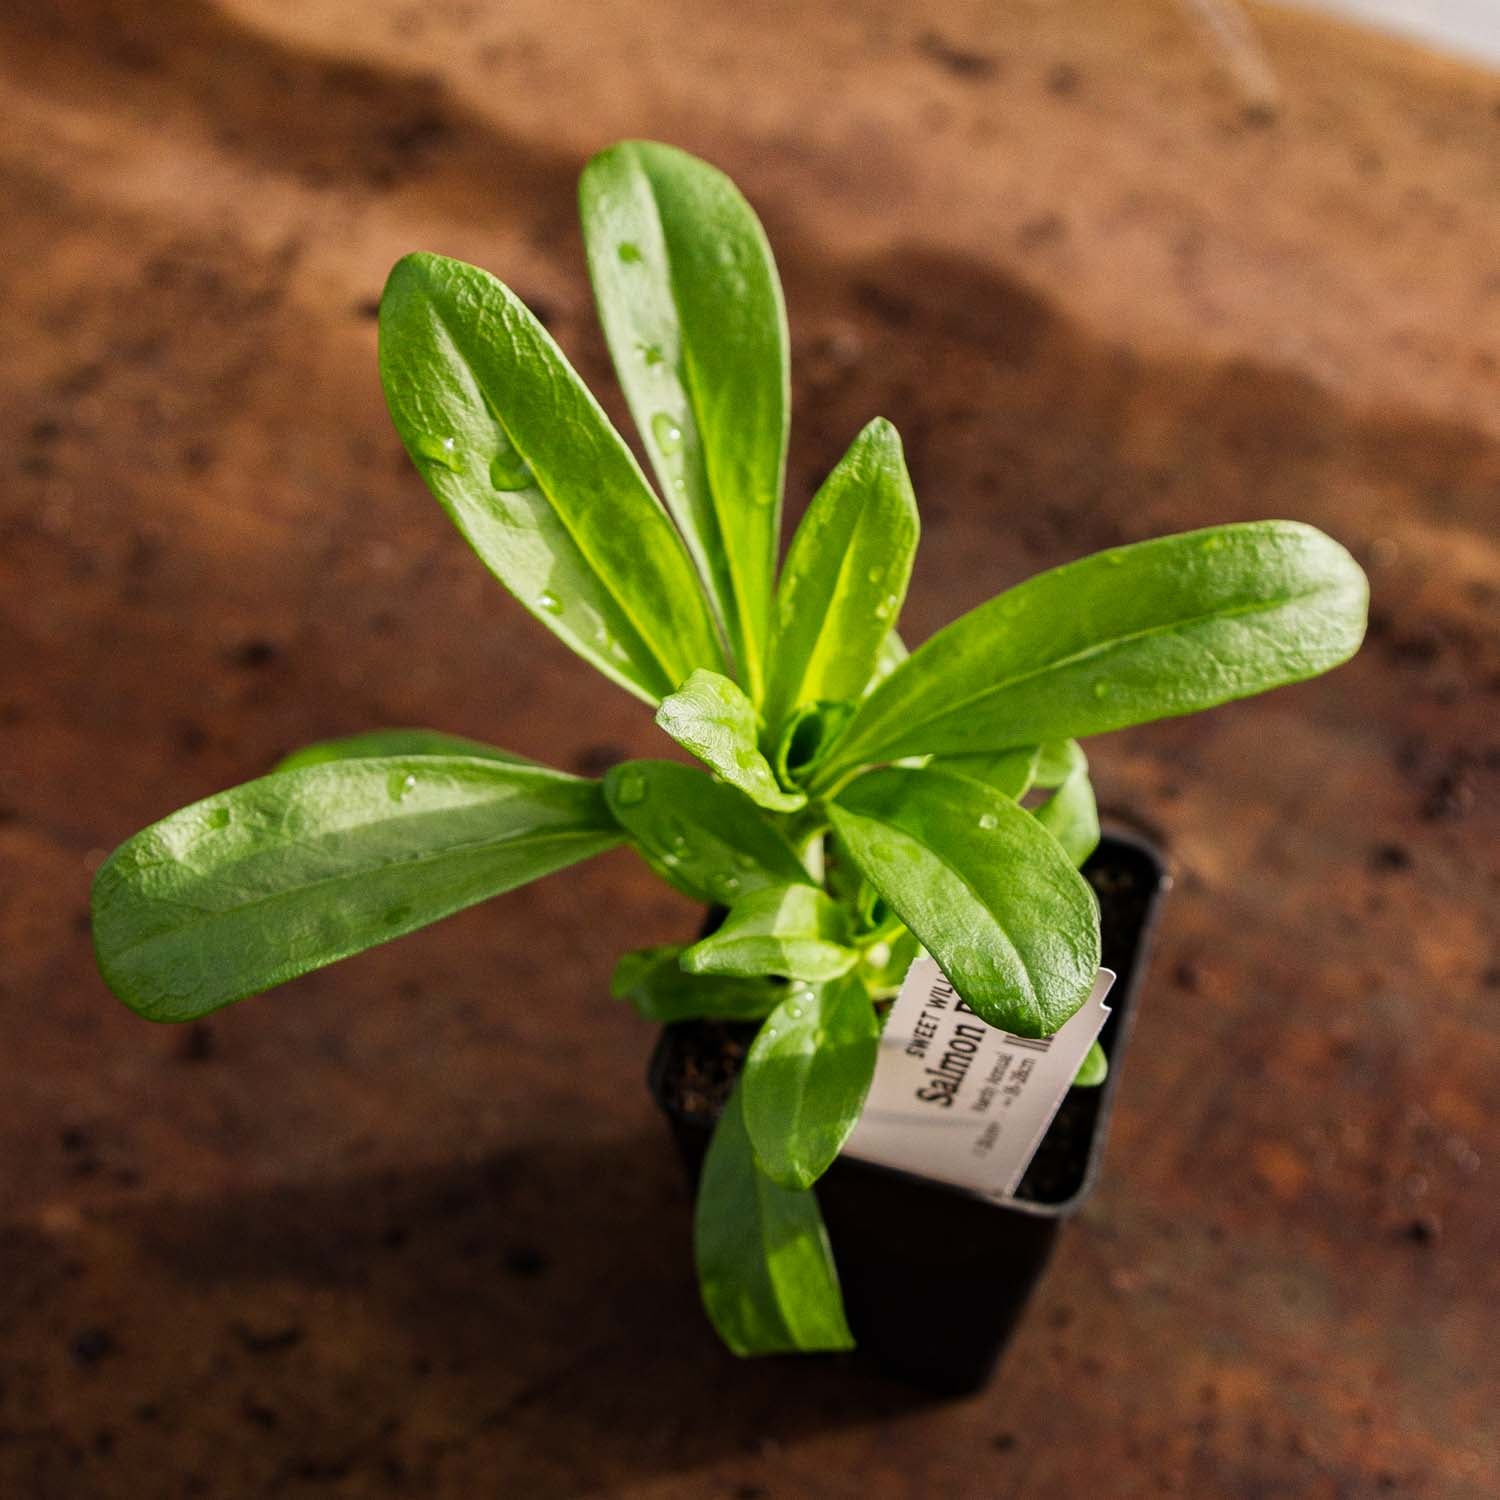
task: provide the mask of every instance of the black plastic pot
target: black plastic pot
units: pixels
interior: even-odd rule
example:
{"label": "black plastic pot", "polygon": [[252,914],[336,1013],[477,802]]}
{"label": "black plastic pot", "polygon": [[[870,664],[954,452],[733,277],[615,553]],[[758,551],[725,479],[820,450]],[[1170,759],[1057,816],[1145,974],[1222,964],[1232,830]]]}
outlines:
{"label": "black plastic pot", "polygon": [[[1095,1185],[1160,899],[1169,883],[1160,854],[1136,836],[1109,834],[1083,870],[1101,901],[1103,963],[1119,974],[1109,1001],[1113,1011],[1099,1039],[1110,1060],[1109,1077],[1099,1090],[1071,1090],[1011,1202],[999,1204],[967,1190],[843,1157],[820,1180],[816,1189],[836,1261],[850,1325],[862,1353],[898,1377],[935,1393],[954,1395],[975,1391],[987,1381],[1047,1262],[1062,1223],[1079,1210]],[[648,1083],[666,1116],[695,1190],[716,1114],[736,1076],[755,1027],[694,1021],[665,1027],[652,1059]]]}

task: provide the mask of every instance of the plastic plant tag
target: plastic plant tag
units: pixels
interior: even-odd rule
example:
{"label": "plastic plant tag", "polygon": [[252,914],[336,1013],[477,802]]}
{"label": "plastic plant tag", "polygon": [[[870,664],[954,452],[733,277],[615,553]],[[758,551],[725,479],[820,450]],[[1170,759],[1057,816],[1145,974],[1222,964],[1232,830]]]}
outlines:
{"label": "plastic plant tag", "polygon": [[1004,1199],[1013,1194],[1086,1055],[1111,1012],[1105,1002],[1116,975],[1101,967],[1088,1000],[1054,1035],[1044,1038],[1019,1037],[988,1025],[965,1004],[931,958],[921,956],[912,965],[886,1021],[874,1077],[862,1114],[842,1153]]}

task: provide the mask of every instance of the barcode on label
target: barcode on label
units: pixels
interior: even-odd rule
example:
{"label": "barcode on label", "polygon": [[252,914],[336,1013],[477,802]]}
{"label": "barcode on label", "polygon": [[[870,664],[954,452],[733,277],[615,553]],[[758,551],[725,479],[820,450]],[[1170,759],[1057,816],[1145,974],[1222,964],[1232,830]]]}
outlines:
{"label": "barcode on label", "polygon": [[1021,1037],[1011,1033],[1005,1033],[1007,1044],[1024,1050],[1042,1053],[1047,1053],[1054,1037],[1034,1038]]}

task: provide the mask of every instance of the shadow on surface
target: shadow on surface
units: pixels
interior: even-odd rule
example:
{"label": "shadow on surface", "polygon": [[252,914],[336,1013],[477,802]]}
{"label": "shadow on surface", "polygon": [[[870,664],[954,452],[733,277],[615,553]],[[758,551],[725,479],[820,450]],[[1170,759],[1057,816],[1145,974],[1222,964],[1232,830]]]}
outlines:
{"label": "shadow on surface", "polygon": [[[882,1419],[923,1405],[923,1397],[880,1379],[849,1358],[737,1361],[720,1350],[698,1307],[691,1274],[687,1204],[666,1140],[653,1133],[636,1139],[508,1152],[450,1168],[376,1174],[201,1203],[156,1202],[89,1226],[62,1262],[50,1237],[12,1229],[0,1241],[0,1261],[32,1269],[0,1316],[21,1328],[19,1343],[35,1350],[66,1299],[95,1307],[97,1321],[72,1331],[31,1397],[62,1424],[30,1444],[11,1442],[11,1481],[36,1500],[62,1493],[80,1463],[95,1475],[90,1495],[140,1494],[149,1474],[154,1493],[273,1494],[316,1477],[366,1492],[459,1492],[503,1480],[504,1492],[558,1500],[650,1475],[692,1470],[832,1427]],[[90,1432],[111,1432],[106,1458],[89,1452]]]}

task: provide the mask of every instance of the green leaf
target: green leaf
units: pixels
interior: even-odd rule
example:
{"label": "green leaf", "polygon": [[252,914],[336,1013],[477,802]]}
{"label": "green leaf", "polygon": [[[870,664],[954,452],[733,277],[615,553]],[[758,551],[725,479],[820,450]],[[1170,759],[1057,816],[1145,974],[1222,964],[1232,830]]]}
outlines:
{"label": "green leaf", "polygon": [[274,769],[284,771],[341,760],[399,755],[452,755],[484,758],[519,765],[537,765],[536,761],[481,742],[432,730],[416,728],[381,730],[315,743],[292,752],[281,760]]}
{"label": "green leaf", "polygon": [[773,762],[777,776],[786,784],[798,784],[813,774],[821,760],[836,742],[854,713],[854,704],[843,701],[821,701],[804,705],[795,711],[783,727],[773,750]]}
{"label": "green leaf", "polygon": [[152,1020],[185,1021],[433,922],[439,918],[571,864],[622,841],[597,784],[550,770],[474,758],[413,756],[347,760],[274,774],[194,804],[136,835],[114,852],[97,873],[92,896],[95,948],[105,982],[125,1003]]}
{"label": "green leaf", "polygon": [[1311,527],[1286,521],[1222,526],[1116,549],[1043,573],[973,610],[931,638],[870,695],[815,780],[824,788],[858,765],[918,754],[953,755],[998,750],[1093,734],[1193,711],[1316,675],[1351,657],[1363,637],[1367,597],[1365,576],[1343,547]]}
{"label": "green leaf", "polygon": [[857,978],[846,976],[821,985],[795,986],[761,1028],[747,1057],[740,1087],[745,1122],[760,1169],[782,1188],[808,1189],[835,1159],[858,1119],[874,1073],[881,1028],[868,992]]}
{"label": "green leaf", "polygon": [[748,976],[773,975],[806,980],[827,980],[849,971],[859,956],[848,944],[850,935],[847,914],[821,890],[807,883],[765,887],[738,898],[717,930],[682,953],[681,964],[688,973]]}
{"label": "green leaf", "polygon": [[853,904],[858,935],[861,942],[889,935],[900,929],[901,925],[899,918],[881,893],[866,880],[860,879]]}
{"label": "green leaf", "polygon": [[679,965],[682,946],[661,946],[632,951],[620,957],[610,984],[613,998],[628,1000],[643,1018],[662,1024],[695,1019],[760,1020],[776,1008],[787,992],[785,985],[768,980],[689,975]]}
{"label": "green leaf", "polygon": [[605,794],[614,815],[653,870],[676,889],[701,902],[726,905],[764,886],[808,881],[808,875],[790,844],[742,792],[693,768],[669,761],[637,760],[611,768],[604,780]]}
{"label": "green leaf", "polygon": [[805,793],[783,791],[758,746],[758,725],[755,707],[735,683],[720,674],[700,669],[659,706],[655,719],[659,727],[758,805],[777,812],[792,812],[806,804]]}
{"label": "green leaf", "polygon": [[902,638],[896,631],[892,630],[886,635],[869,680],[864,687],[861,696],[866,696],[887,677],[908,657],[909,653]]}
{"label": "green leaf", "polygon": [[1079,748],[1075,740],[1056,740],[1034,747],[1031,753],[1034,758],[1033,785],[1043,788],[1055,788],[1060,786],[1077,767]]}
{"label": "green leaf", "polygon": [[917,508],[895,427],[878,418],[864,429],[813,498],[791,544],[777,591],[765,715],[772,734],[805,703],[857,699],[875,673],[904,599],[918,537]]}
{"label": "green leaf", "polygon": [[938,963],[964,1000],[986,1021],[1018,1035],[1041,1036],[1054,1032],[1088,999],[1099,963],[1099,917],[1094,895],[1051,836],[1013,800],[977,781],[929,769],[886,768],[856,778],[828,808],[841,844]]}
{"label": "green leaf", "polygon": [[932,769],[946,771],[978,781],[1016,800],[1020,799],[1037,779],[1039,747],[1022,747],[1016,749],[979,754],[936,758],[930,763]]}
{"label": "green leaf", "polygon": [[724,1343],[737,1355],[846,1350],[854,1343],[845,1318],[836,1267],[813,1192],[782,1189],[757,1169],[743,1114],[742,1088],[736,1088],[714,1133],[705,1159],[694,1218],[695,1258],[703,1306]]}
{"label": "green leaf", "polygon": [[858,972],[874,998],[886,998],[898,993],[912,964],[921,954],[921,945],[909,929],[898,927],[891,935],[872,944],[863,952]]}
{"label": "green leaf", "polygon": [[380,373],[395,427],[430,488],[487,566],[540,621],[610,678],[653,704],[699,667],[724,665],[716,629],[691,559],[622,439],[539,322],[506,287],[483,270],[434,255],[410,255],[397,262],[387,283],[380,308]]}
{"label": "green leaf", "polygon": [[1074,864],[1081,867],[1098,846],[1101,832],[1096,801],[1089,774],[1086,756],[1076,741],[1065,741],[1059,746],[1042,748],[1056,759],[1053,763],[1045,764],[1037,779],[1039,785],[1058,787],[1053,795],[1034,810],[1034,816],[1057,840]]}
{"label": "green leaf", "polygon": [[1097,1039],[1091,1046],[1080,1066],[1071,1086],[1081,1088],[1094,1088],[1102,1085],[1108,1074],[1109,1067],[1108,1058]]}
{"label": "green leaf", "polygon": [[632,140],[615,146],[590,161],[580,182],[580,204],[589,265],[600,316],[618,376],[661,487],[715,600],[744,684],[753,700],[760,701],[770,599],[775,573],[789,415],[788,336],[780,284],[765,233],[743,196],[723,173],[677,148]]}

